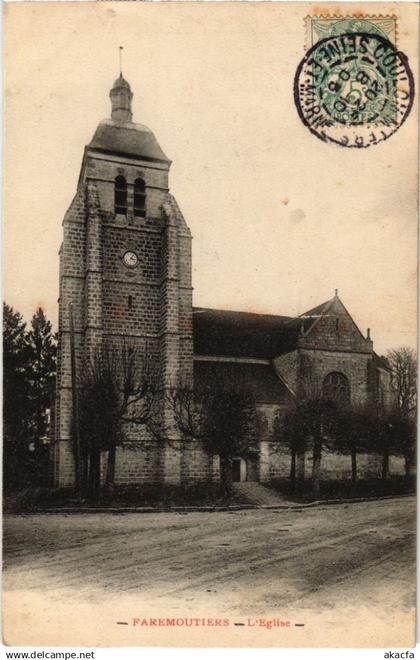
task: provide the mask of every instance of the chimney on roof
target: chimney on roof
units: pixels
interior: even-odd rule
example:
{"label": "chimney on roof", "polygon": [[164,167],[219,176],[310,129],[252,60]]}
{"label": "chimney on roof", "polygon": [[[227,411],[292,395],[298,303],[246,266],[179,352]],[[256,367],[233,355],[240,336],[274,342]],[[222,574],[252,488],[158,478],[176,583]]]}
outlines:
{"label": "chimney on roof", "polygon": [[335,296],[337,299],[338,295],[338,290],[336,287],[335,292]]}
{"label": "chimney on roof", "polygon": [[370,328],[367,328],[367,337],[365,337],[369,340],[371,339],[370,334]]}

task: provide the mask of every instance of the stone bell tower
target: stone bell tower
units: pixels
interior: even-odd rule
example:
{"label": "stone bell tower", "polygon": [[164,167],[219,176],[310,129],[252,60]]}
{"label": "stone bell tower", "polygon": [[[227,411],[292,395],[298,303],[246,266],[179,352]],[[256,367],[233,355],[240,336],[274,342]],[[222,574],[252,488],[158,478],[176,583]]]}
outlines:
{"label": "stone bell tower", "polygon": [[[168,175],[171,162],[164,153],[150,129],[132,121],[132,90],[121,74],[110,91],[111,117],[100,122],[90,143],[85,147],[77,191],[63,221],[63,241],[60,251],[59,336],[54,471],[55,486],[74,485],[75,475],[71,436],[72,402],[69,310],[72,305],[76,359],[78,369],[94,348],[103,341],[117,347],[127,340],[153,357],[158,369],[161,386],[169,386],[192,378],[192,299],[191,276],[191,235],[180,210],[168,187]],[[118,450],[116,465],[116,483],[179,482],[180,458],[174,448],[158,446],[148,442],[135,451]]]}

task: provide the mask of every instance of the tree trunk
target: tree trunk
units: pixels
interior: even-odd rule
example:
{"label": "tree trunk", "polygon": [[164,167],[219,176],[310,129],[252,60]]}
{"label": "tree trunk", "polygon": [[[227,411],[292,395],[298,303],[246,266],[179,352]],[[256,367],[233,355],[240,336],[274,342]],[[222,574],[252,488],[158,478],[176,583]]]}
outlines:
{"label": "tree trunk", "polygon": [[351,460],[352,478],[352,482],[353,486],[355,486],[357,482],[357,452],[356,447],[352,446],[351,449]]}
{"label": "tree trunk", "polygon": [[108,451],[108,459],[106,477],[106,490],[111,494],[114,492],[115,478],[116,449],[115,445],[113,444]]}
{"label": "tree trunk", "polygon": [[305,477],[305,451],[301,451],[297,453],[296,468],[296,485],[298,492],[302,491],[304,483]]}
{"label": "tree trunk", "polygon": [[315,499],[318,499],[320,495],[320,480],[321,464],[322,444],[322,440],[319,438],[314,439],[313,454],[312,479],[312,494]]}
{"label": "tree trunk", "polygon": [[388,448],[383,450],[382,461],[382,479],[385,480],[389,477],[389,452]]}
{"label": "tree trunk", "polygon": [[89,472],[89,481],[88,486],[89,492],[89,496],[96,500],[99,493],[100,487],[100,452],[95,450],[90,453]]}
{"label": "tree trunk", "polygon": [[80,496],[82,499],[85,498],[88,493],[89,489],[89,466],[88,453],[85,451],[83,451],[80,458],[80,487],[81,485],[80,492]]}
{"label": "tree trunk", "polygon": [[293,447],[291,450],[291,461],[290,474],[291,490],[292,494],[295,490],[296,480],[296,451]]}
{"label": "tree trunk", "polygon": [[231,457],[220,456],[220,471],[222,487],[226,495],[230,495],[233,489],[232,468],[232,461]]}

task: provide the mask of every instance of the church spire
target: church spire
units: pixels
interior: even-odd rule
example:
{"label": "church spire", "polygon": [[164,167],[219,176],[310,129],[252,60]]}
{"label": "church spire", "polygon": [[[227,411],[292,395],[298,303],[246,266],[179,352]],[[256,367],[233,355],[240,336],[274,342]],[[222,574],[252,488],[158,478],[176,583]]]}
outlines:
{"label": "church spire", "polygon": [[112,108],[111,117],[115,122],[131,122],[132,120],[131,102],[133,97],[129,83],[124,79],[121,72],[119,76],[115,82],[110,92],[110,96]]}

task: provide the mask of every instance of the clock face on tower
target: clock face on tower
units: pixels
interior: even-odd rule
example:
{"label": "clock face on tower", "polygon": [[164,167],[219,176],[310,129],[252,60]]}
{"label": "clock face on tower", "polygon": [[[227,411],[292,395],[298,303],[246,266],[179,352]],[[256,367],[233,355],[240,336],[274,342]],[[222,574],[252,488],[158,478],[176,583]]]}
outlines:
{"label": "clock face on tower", "polygon": [[134,268],[138,265],[139,261],[139,259],[136,253],[132,251],[128,251],[123,255],[123,259],[124,265],[130,268]]}

